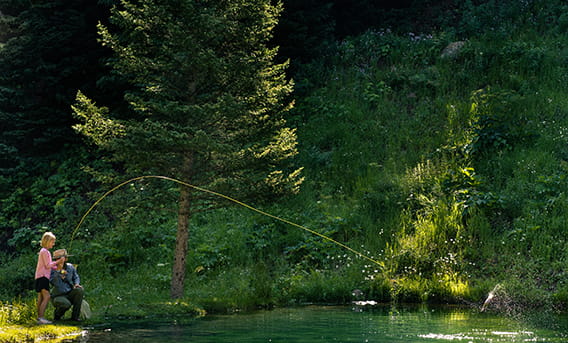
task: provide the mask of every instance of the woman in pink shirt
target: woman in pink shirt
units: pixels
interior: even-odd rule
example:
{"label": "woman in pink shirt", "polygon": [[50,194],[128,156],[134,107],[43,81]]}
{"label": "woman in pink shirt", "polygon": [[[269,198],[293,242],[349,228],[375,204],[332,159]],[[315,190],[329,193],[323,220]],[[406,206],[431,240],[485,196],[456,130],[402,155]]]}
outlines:
{"label": "woman in pink shirt", "polygon": [[54,234],[50,232],[45,232],[42,237],[41,244],[42,247],[39,253],[35,276],[35,288],[38,293],[38,300],[37,304],[38,312],[38,324],[50,324],[51,322],[44,318],[44,313],[50,298],[49,287],[49,282],[51,270],[57,268],[58,261],[52,261],[51,252],[47,249],[52,249],[55,243],[56,238]]}

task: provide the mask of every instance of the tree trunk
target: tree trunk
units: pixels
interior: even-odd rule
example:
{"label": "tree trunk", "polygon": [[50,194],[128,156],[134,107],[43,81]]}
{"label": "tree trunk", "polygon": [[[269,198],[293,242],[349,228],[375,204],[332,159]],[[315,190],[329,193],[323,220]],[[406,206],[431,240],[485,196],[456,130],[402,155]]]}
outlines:
{"label": "tree trunk", "polygon": [[[191,192],[190,187],[182,186],[180,192],[176,241],[174,256],[174,260],[171,285],[171,297],[175,299],[182,298],[184,294],[184,286],[186,266],[186,260],[188,249],[189,225],[191,202]],[[183,173],[186,180],[190,180],[192,161],[191,157],[187,156],[185,157],[183,169]]]}

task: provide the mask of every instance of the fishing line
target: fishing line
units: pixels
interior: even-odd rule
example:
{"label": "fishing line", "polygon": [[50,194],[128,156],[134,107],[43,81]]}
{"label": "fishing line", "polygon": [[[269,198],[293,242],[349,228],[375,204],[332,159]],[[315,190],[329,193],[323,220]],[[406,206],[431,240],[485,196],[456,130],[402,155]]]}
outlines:
{"label": "fishing line", "polygon": [[145,175],[129,179],[119,184],[102,195],[84,214],[72,232],[70,247],[78,230],[92,210],[107,196],[116,190],[130,183],[149,178],[161,179],[171,181],[187,187],[192,188],[201,192],[208,193],[223,198],[263,215],[301,229],[318,236],[343,248],[373,263],[382,267],[383,264],[368,256],[346,245],[318,232],[301,225],[260,210],[254,207],[235,199],[220,193],[205,189],[170,177],[155,175]]}

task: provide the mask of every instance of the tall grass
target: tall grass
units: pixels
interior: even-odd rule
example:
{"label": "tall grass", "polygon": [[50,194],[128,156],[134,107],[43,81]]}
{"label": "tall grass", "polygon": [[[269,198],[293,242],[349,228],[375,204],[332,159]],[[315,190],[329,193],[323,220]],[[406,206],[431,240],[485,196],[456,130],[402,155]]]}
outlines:
{"label": "tall grass", "polygon": [[0,302],[0,327],[18,324],[27,324],[35,322],[37,318],[37,314],[36,303],[34,300],[25,300],[17,299],[10,302]]}

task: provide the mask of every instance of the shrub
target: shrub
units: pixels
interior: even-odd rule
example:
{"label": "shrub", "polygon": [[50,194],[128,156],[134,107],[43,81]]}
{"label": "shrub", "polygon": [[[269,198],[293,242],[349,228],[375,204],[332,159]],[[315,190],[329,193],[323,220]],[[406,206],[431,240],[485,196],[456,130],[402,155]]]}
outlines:
{"label": "shrub", "polygon": [[0,273],[2,274],[2,278],[0,278],[0,301],[2,300],[7,301],[16,297],[21,297],[26,298],[34,288],[34,274],[37,262],[37,255],[32,255],[29,254],[16,257],[8,255],[0,256]]}

